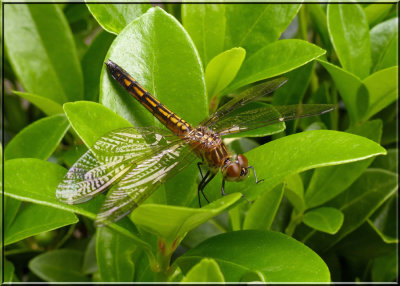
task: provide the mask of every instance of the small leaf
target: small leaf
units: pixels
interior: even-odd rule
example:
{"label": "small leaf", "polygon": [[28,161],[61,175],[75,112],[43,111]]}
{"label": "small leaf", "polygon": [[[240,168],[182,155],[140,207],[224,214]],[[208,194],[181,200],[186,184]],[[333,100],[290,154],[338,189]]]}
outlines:
{"label": "small leaf", "polygon": [[300,4],[276,4],[272,5],[266,4],[246,4],[231,4],[225,5],[226,25],[225,46],[225,50],[235,47],[243,47],[249,56],[252,55],[267,45],[278,40],[280,36],[290,24],[298,12],[301,6]]}
{"label": "small leaf", "polygon": [[96,239],[96,251],[99,271],[103,282],[129,282],[133,281],[135,267],[132,258],[133,251],[137,248],[135,244],[133,244],[131,239],[105,227],[97,228]]}
{"label": "small leaf", "polygon": [[310,211],[306,212],[302,219],[303,223],[314,229],[331,234],[335,234],[339,230],[342,225],[343,221],[343,213],[339,210],[335,208],[327,207],[323,207],[315,209]]}
{"label": "small leaf", "polygon": [[36,5],[20,4],[22,5],[6,5],[4,8],[4,32],[5,46],[14,71],[24,88],[27,92],[47,98],[60,104],[69,101],[82,99],[83,95],[83,82],[81,68],[70,28],[61,9],[56,5],[48,5],[44,4]]}
{"label": "small leaf", "polygon": [[249,209],[245,218],[243,226],[243,230],[250,229],[265,230],[269,230],[275,217],[277,211],[281,201],[284,189],[284,185],[279,185],[274,188],[266,192],[259,196]]}
{"label": "small leaf", "polygon": [[258,51],[252,55],[246,58],[241,68],[234,81],[225,91],[226,93],[254,82],[273,77],[293,70],[323,55],[326,51],[317,46],[301,40],[295,39],[290,39],[286,40],[281,40],[268,45]]}
{"label": "small leaf", "polygon": [[62,105],[48,98],[34,94],[23,92],[17,91],[13,91],[15,94],[27,100],[33,104],[41,110],[47,115],[50,116],[58,114],[63,112]]}
{"label": "small leaf", "polygon": [[135,5],[119,4],[120,3],[112,4],[90,4],[91,1],[87,1],[87,6],[89,10],[93,16],[101,26],[105,30],[111,33],[117,34],[121,32],[128,24],[146,12],[152,6],[149,4],[142,4],[136,3]]}
{"label": "small leaf", "polygon": [[371,66],[371,59],[370,42],[368,22],[365,14],[360,5],[353,3],[352,5],[340,4],[336,4],[328,5],[327,15],[329,32],[332,43],[342,66],[346,70],[354,74],[360,78],[364,78],[369,75]]}
{"label": "small leaf", "polygon": [[7,160],[17,158],[29,158],[48,159],[57,147],[69,128],[69,124],[64,114],[61,114],[43,118],[27,126],[12,139],[5,148],[5,159]]}
{"label": "small leaf", "polygon": [[[376,71],[381,68],[381,65],[385,56],[388,52],[392,42],[396,42],[395,39],[398,33],[398,18],[396,17],[381,23],[377,25],[370,31],[371,45],[371,54],[372,58],[373,70]],[[386,6],[384,5],[377,5],[380,6]],[[393,64],[396,65],[397,61]]]}
{"label": "small leaf", "polygon": [[235,77],[237,73],[240,68],[245,57],[246,51],[242,48],[233,48],[229,50],[219,54],[210,60],[205,72],[205,77],[208,95],[209,99],[219,95],[221,91],[229,85]]}
{"label": "small leaf", "polygon": [[191,208],[174,206],[150,204],[145,204],[138,207],[131,215],[131,217],[135,224],[152,233],[163,238],[168,243],[172,243],[176,238],[180,237],[189,231],[200,225],[223,211],[234,203],[242,196],[238,193],[224,197],[201,208]]}
{"label": "small leaf", "polygon": [[365,121],[395,101],[398,97],[398,66],[393,67],[381,70],[367,77],[364,81],[364,83],[368,90],[369,94],[369,107],[367,112],[364,118]]}
{"label": "small leaf", "polygon": [[72,126],[88,148],[92,147],[96,140],[106,133],[119,128],[127,127],[131,127],[131,124],[121,117],[109,109],[102,105],[97,103],[84,101],[77,102],[64,104],[65,113]]}
{"label": "small leaf", "polygon": [[225,15],[225,5],[195,3],[197,4],[188,4],[182,5],[182,23],[184,27],[189,34],[194,43],[202,61],[204,67],[206,67],[210,60],[223,51],[225,35],[225,26],[226,22]]}
{"label": "small leaf", "polygon": [[198,246],[190,250],[176,260],[178,264],[184,273],[187,273],[190,268],[204,258],[210,258],[215,260],[218,264],[227,282],[235,282],[239,281],[241,277],[250,271],[256,271],[265,277],[265,282],[326,282],[330,281],[330,276],[328,268],[320,257],[310,249],[296,240],[281,233],[269,231],[246,230],[226,233],[211,238],[205,241]]}
{"label": "small leaf", "polygon": [[[92,101],[98,101],[99,93],[100,77],[106,54],[111,44],[115,37],[113,34],[108,33],[105,31],[101,31],[93,40],[93,41],[83,56],[81,62],[84,80],[84,99]],[[129,7],[137,5],[126,5]],[[95,5],[98,6],[104,6],[102,5]],[[120,4],[115,6],[121,6]]]}
{"label": "small leaf", "polygon": [[379,169],[367,169],[364,173],[351,187],[326,205],[327,206],[339,209],[344,215],[344,221],[340,231],[333,236],[319,232],[312,231],[307,236],[307,244],[314,249],[325,251],[336,244],[347,235],[356,229],[389,197],[395,193],[398,187],[397,182],[397,175],[393,173]]}
{"label": "small leaf", "polygon": [[30,261],[28,266],[31,271],[44,280],[50,282],[82,282],[89,281],[89,278],[81,272],[81,268],[83,256],[80,251],[65,249],[60,249],[58,250],[50,251],[43,254],[37,256]]}
{"label": "small leaf", "polygon": [[214,259],[210,259],[204,258],[198,263],[190,269],[185,277],[181,281],[182,283],[193,282],[201,283],[202,282],[216,282],[218,283],[225,282],[224,277],[218,265]]}
{"label": "small leaf", "polygon": [[33,204],[28,204],[21,209],[13,222],[5,231],[4,244],[8,245],[37,234],[55,229],[78,222],[77,217],[72,213],[49,207]]}

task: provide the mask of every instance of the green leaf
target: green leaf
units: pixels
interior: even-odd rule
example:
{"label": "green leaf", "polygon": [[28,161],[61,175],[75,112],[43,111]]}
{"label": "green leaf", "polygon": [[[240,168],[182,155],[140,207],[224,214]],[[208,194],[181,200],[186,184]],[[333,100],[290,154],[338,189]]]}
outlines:
{"label": "green leaf", "polygon": [[[378,144],[370,140],[363,137],[343,132],[323,130],[315,130],[313,131],[303,132],[278,139],[256,148],[245,154],[247,157],[250,165],[254,166],[258,179],[266,179],[260,184],[249,183],[228,184],[225,189],[230,192],[239,191],[243,193],[248,199],[252,199],[262,192],[272,188],[281,182],[289,175],[318,167],[340,164],[362,160],[382,154],[386,154],[386,150]],[[219,192],[219,183],[210,182],[211,187]]]}
{"label": "green leaf", "polygon": [[307,5],[306,8],[309,13],[311,20],[312,20],[314,29],[317,31],[320,36],[325,48],[330,51],[332,48],[329,35],[327,23],[327,17],[321,5]]}
{"label": "green leaf", "polygon": [[344,221],[340,231],[333,236],[319,232],[311,231],[306,237],[307,244],[314,249],[324,251],[338,243],[342,239],[357,228],[384,202],[397,191],[397,175],[391,172],[379,169],[369,169],[364,172],[365,173],[344,192],[326,205],[327,206],[339,209],[344,215]]}
{"label": "green leaf", "polygon": [[7,245],[37,234],[55,229],[78,222],[77,217],[72,213],[50,207],[43,206],[35,204],[28,204],[21,209],[18,213],[12,224],[7,228],[5,230],[4,244]]}
{"label": "green leaf", "polygon": [[82,272],[85,274],[92,274],[98,272],[98,267],[96,257],[96,237],[94,234],[90,239],[85,250],[82,268]]}
{"label": "green leaf", "polygon": [[371,167],[376,168],[380,168],[396,173],[398,172],[397,164],[398,160],[398,149],[387,149],[387,156],[380,156],[375,159],[371,165]]}
{"label": "green leaf", "polygon": [[297,211],[300,212],[304,211],[306,208],[304,197],[304,187],[302,179],[300,175],[296,173],[285,178],[285,196]]}
{"label": "green leaf", "polygon": [[359,78],[352,74],[337,66],[325,61],[319,60],[317,61],[328,71],[332,78],[336,86],[345,105],[348,112],[350,119],[352,125],[359,121],[367,109],[369,103],[368,90],[364,87],[362,82]]}
{"label": "green leaf", "polygon": [[241,198],[241,195],[237,193],[224,197],[201,208],[192,208],[173,206],[150,204],[145,204],[138,207],[130,216],[134,223],[145,230],[154,234],[164,239],[168,243],[172,243],[177,238],[179,238],[189,231],[202,224],[223,211]]}
{"label": "green leaf", "polygon": [[328,23],[328,28],[331,40],[341,64],[344,69],[354,74],[360,78],[364,78],[369,75],[371,67],[371,53],[369,32],[369,28],[366,16],[360,5],[353,3],[352,5],[342,4],[336,4],[328,5],[327,15]]}
{"label": "green leaf", "polygon": [[33,273],[41,278],[46,281],[51,282],[82,282],[89,281],[89,278],[82,273],[81,269],[83,257],[82,252],[74,250],[66,249],[60,249],[58,250],[50,251],[35,257],[29,262],[28,267]]}
{"label": "green leaf", "polygon": [[62,105],[48,98],[41,96],[29,93],[17,91],[13,91],[15,94],[27,100],[33,104],[41,110],[47,115],[50,116],[58,114],[63,112]]}
{"label": "green leaf", "polygon": [[[199,57],[189,36],[177,20],[160,8],[156,7],[148,10],[148,12],[131,23],[120,33],[111,46],[106,58],[111,60],[120,65],[135,78],[145,88],[167,107],[188,122],[196,124],[206,117],[208,109],[204,78]],[[100,96],[101,103],[129,121],[135,126],[161,126],[161,123],[112,78],[104,67],[101,79]],[[186,205],[193,199],[193,192],[187,191],[195,182],[198,173],[194,165],[193,168],[187,168],[163,185],[166,191],[161,201],[177,205]],[[165,192],[158,192],[157,195],[161,195]]]}
{"label": "green leaf", "polygon": [[[373,70],[376,71],[382,68],[382,64],[384,60],[386,54],[390,53],[392,43],[396,43],[396,40],[398,32],[398,18],[396,17],[381,23],[377,25],[370,31],[371,45],[371,50],[372,62]],[[392,59],[396,61],[392,61],[393,65],[397,64],[397,58],[396,56]],[[378,6],[384,6],[383,4]]]}
{"label": "green leaf", "polygon": [[182,283],[193,282],[201,283],[202,282],[216,282],[218,283],[225,282],[224,277],[218,265],[214,259],[210,259],[204,258],[198,263],[190,269],[185,277],[181,281]]}
{"label": "green leaf", "polygon": [[329,207],[319,207],[321,208],[314,209],[305,213],[302,219],[302,222],[310,227],[315,229],[319,231],[325,232],[331,234],[337,233],[342,225],[344,217],[343,218],[343,213],[339,210],[335,208]]}
{"label": "green leaf", "polygon": [[203,258],[213,258],[218,264],[227,282],[239,282],[241,277],[250,271],[256,271],[263,275],[266,282],[326,282],[330,281],[330,276],[328,268],[320,257],[310,249],[296,240],[281,233],[269,231],[246,230],[226,233],[211,238],[205,241],[195,248],[188,251],[176,261],[185,274],[189,269]]}
{"label": "green leaf", "polygon": [[244,220],[243,228],[244,230],[249,229],[265,230],[269,230],[275,217],[277,211],[279,206],[282,199],[284,189],[284,185],[279,185],[274,188],[264,193],[258,197],[256,201],[252,204],[247,213]]}
{"label": "green leaf", "polygon": [[225,15],[225,5],[211,4],[203,4],[197,3],[195,4],[188,4],[182,5],[182,23],[185,29],[189,34],[194,43],[202,61],[205,68],[211,59],[223,51],[225,35],[225,26],[226,22]]}
{"label": "green leaf", "polygon": [[229,50],[219,54],[213,58],[211,60],[207,66],[205,73],[205,77],[207,89],[208,97],[209,99],[219,95],[221,91],[229,85],[235,77],[240,68],[245,57],[246,51],[242,48],[233,48]]}
{"label": "green leaf", "polygon": [[[85,53],[81,61],[82,68],[84,81],[84,99],[92,101],[98,101],[99,95],[100,76],[102,68],[104,64],[104,60],[108,49],[115,37],[113,34],[108,33],[105,31],[101,31],[93,40],[93,41]],[[135,5],[127,5],[130,7]],[[104,6],[102,5],[95,5],[98,6]]]}
{"label": "green leaf", "polygon": [[121,32],[129,23],[143,14],[152,6],[149,4],[140,4],[138,3],[133,5],[117,3],[118,4],[88,4],[92,1],[87,1],[87,6],[89,10],[93,16],[101,26],[105,30],[111,33],[117,34]]}
{"label": "green leaf", "polygon": [[50,99],[60,104],[69,101],[80,100],[83,96],[83,83],[81,70],[71,31],[63,13],[57,5],[38,4],[38,5],[19,4],[17,5],[6,5],[4,8],[4,37],[7,54],[14,71],[27,92]]}
{"label": "green leaf", "polygon": [[13,264],[9,261],[6,259],[4,259],[4,273],[3,271],[1,272],[2,274],[2,282],[13,282],[14,272],[15,268]]}
{"label": "green leaf", "polygon": [[395,101],[398,97],[398,66],[387,68],[388,69],[381,70],[367,77],[364,81],[364,83],[368,90],[369,94],[369,107],[367,112],[364,118],[365,121]]}
{"label": "green leaf", "polygon": [[235,47],[243,47],[249,56],[252,55],[267,45],[278,40],[280,36],[287,28],[299,10],[301,5],[291,3],[293,4],[276,4],[272,5],[266,4],[233,4],[225,5],[226,23],[225,50]]}
{"label": "green leaf", "polygon": [[378,3],[380,4],[371,4],[367,6],[364,10],[365,13],[370,27],[374,26],[383,20],[388,14],[393,7],[393,4],[384,4]]}
{"label": "green leaf", "polygon": [[[338,166],[332,166],[319,168],[314,172],[305,195],[306,204],[308,208],[318,206],[328,201],[347,189],[366,169],[371,163],[373,159],[370,159]],[[350,129],[347,132],[367,138],[376,142],[380,142],[382,131],[382,122],[379,120],[374,120]]]}
{"label": "green leaf", "polygon": [[49,117],[46,117],[36,121],[26,127],[13,138],[8,144],[5,149],[5,159],[7,160],[17,158],[29,158],[48,159],[55,150],[69,128],[69,124],[64,114],[60,114]]}
{"label": "green leaf", "polygon": [[[6,229],[10,227],[14,220],[19,210],[22,201],[14,199],[10,197],[4,196],[4,211],[3,216],[4,218],[3,229]],[[0,170],[1,172],[1,167]]]}
{"label": "green leaf", "polygon": [[97,103],[84,101],[69,103],[64,104],[64,111],[73,128],[83,141],[88,148],[92,147],[96,140],[108,132],[120,128],[127,127],[131,127],[131,124],[123,118],[103,105]]}
{"label": "green leaf", "polygon": [[[49,162],[32,158],[26,159],[16,159],[5,161],[5,168],[7,171],[4,178],[4,194],[13,198],[24,201],[30,202],[80,214],[88,217],[94,220],[101,205],[104,200],[104,196],[97,196],[89,202],[77,205],[71,205],[62,203],[56,199],[55,192],[56,188],[66,173],[66,169],[56,164]],[[120,224],[112,224],[110,227],[129,237],[139,245],[149,250],[150,246],[136,235],[131,226],[124,224],[122,220]]]}
{"label": "green leaf", "polygon": [[[137,80],[140,84],[165,105],[188,122],[198,124],[207,114],[207,102],[204,78],[199,57],[188,35],[176,19],[157,7],[151,9],[145,14],[128,25],[116,38],[110,48],[106,58],[112,60],[123,68]],[[104,66],[101,77],[100,98],[101,103],[129,121],[135,126],[153,126],[157,119],[149,112],[112,78]]]}
{"label": "green leaf", "polygon": [[231,91],[254,82],[273,77],[293,70],[323,55],[326,51],[317,46],[301,40],[295,39],[289,39],[287,40],[281,40],[268,45],[258,51],[252,55],[246,58],[242,66],[233,83],[229,86],[225,92]]}
{"label": "green leaf", "polygon": [[129,282],[133,281],[135,267],[132,258],[133,251],[137,248],[135,244],[133,244],[131,239],[105,227],[97,228],[96,239],[96,251],[99,271],[103,282]]}
{"label": "green leaf", "polygon": [[373,262],[371,271],[372,281],[375,282],[391,282],[395,281],[398,276],[398,259],[396,253],[397,252],[392,252],[392,253],[376,258]]}

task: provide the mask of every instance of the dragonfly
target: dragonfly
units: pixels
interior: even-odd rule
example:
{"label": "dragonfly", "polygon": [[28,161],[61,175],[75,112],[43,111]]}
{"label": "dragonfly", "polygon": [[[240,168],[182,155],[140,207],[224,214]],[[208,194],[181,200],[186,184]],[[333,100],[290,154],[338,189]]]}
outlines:
{"label": "dragonfly", "polygon": [[[225,182],[239,182],[247,178],[252,170],[257,184],[263,180],[258,180],[254,169],[243,154],[230,154],[222,139],[223,136],[256,129],[265,126],[299,118],[324,114],[333,110],[336,105],[328,104],[305,104],[278,106],[264,106],[239,112],[245,105],[267,94],[271,93],[286,83],[287,78],[281,76],[249,88],[229,101],[195,127],[190,124],[166,107],[141,86],[138,82],[121,67],[109,59],[105,64],[110,75],[163,124],[167,128],[149,127],[131,127],[114,130],[99,138],[89,150],[76,161],[56,188],[56,199],[68,204],[82,203],[109,189],[96,217],[95,223],[100,226],[115,222],[127,215],[147,199],[157,188],[196,160],[202,178],[197,189],[198,200],[201,208],[200,193],[209,202],[204,193],[205,186],[221,171],[223,178],[220,192],[225,196]],[[208,170],[203,175],[202,167]]]}

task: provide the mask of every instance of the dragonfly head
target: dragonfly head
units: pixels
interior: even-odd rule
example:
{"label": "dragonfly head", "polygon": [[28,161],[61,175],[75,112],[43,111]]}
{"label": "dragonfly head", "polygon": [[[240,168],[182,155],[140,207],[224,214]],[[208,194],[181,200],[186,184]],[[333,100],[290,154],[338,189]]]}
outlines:
{"label": "dragonfly head", "polygon": [[243,155],[239,154],[232,160],[231,158],[227,159],[222,169],[222,172],[225,180],[230,181],[241,181],[248,177],[249,173],[248,168],[248,162],[247,158]]}

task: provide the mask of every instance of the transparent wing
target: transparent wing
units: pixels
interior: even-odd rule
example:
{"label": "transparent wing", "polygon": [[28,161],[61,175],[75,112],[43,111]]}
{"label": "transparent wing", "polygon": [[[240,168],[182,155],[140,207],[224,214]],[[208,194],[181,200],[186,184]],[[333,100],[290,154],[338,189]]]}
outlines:
{"label": "transparent wing", "polygon": [[130,213],[156,190],[161,185],[188,165],[197,157],[191,150],[190,146],[183,142],[179,142],[169,148],[138,164],[134,169],[130,170],[128,174],[113,188],[109,192],[96,218],[96,224],[101,225],[105,225],[118,220]]}
{"label": "transparent wing", "polygon": [[70,204],[75,204],[84,202],[89,200],[98,194],[106,190],[117,182],[132,169],[136,167],[140,162],[162,151],[179,142],[186,142],[181,139],[173,135],[168,131],[153,127],[148,127],[144,128],[124,128],[112,131],[97,140],[93,147],[88,151],[72,166],[58,186],[56,190],[56,197],[61,201]]}
{"label": "transparent wing", "polygon": [[323,114],[331,111],[335,109],[335,105],[327,104],[306,104],[302,105],[297,105],[275,106],[270,105],[260,108],[250,110],[231,116],[225,117],[212,125],[212,130],[221,136],[225,135],[254,129],[280,122]]}
{"label": "transparent wing", "polygon": [[221,107],[216,112],[212,114],[206,119],[201,122],[200,125],[211,127],[217,122],[228,114],[246,104],[258,98],[270,93],[274,91],[287,82],[287,78],[283,77],[279,77],[274,79],[257,85],[253,87],[247,89]]}

